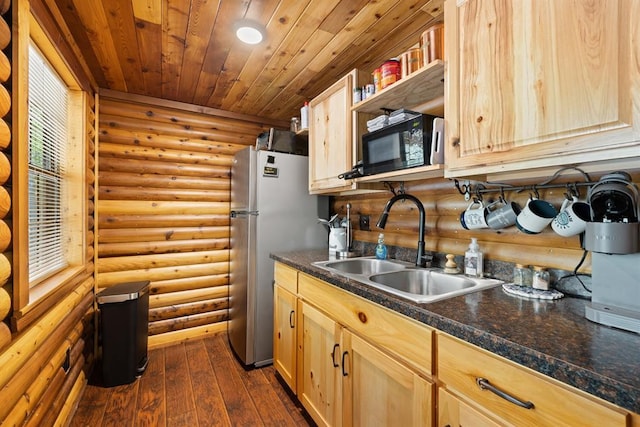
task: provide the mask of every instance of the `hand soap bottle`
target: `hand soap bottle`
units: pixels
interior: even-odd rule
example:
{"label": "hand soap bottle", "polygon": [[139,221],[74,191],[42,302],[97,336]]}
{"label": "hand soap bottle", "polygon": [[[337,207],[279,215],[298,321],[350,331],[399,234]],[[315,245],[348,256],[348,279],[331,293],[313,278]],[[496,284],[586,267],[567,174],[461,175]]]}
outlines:
{"label": "hand soap bottle", "polygon": [[378,243],[375,249],[375,255],[377,259],[381,259],[383,260],[387,258],[387,248],[385,244],[384,243],[384,234],[380,233],[378,237]]}
{"label": "hand soap bottle", "polygon": [[483,277],[483,255],[480,249],[476,238],[472,238],[468,249],[465,253],[464,267],[464,271],[465,275],[472,277],[476,277],[480,278]]}

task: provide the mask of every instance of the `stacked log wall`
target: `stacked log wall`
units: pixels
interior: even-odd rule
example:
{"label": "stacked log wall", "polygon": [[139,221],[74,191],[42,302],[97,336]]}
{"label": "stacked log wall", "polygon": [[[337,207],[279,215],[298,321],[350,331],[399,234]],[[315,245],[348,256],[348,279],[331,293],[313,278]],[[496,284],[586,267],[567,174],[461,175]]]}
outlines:
{"label": "stacked log wall", "polygon": [[[25,220],[17,217],[12,208],[12,202],[17,196],[12,190],[12,175],[20,166],[12,154],[12,145],[18,142],[16,115],[25,103],[26,91],[19,90],[27,79],[17,77],[19,68],[13,64],[26,59],[19,57],[12,39],[29,40],[27,18],[30,3],[2,1],[0,7],[0,114],[0,219],[0,336],[0,425],[63,425],[67,423],[86,382],[94,361],[94,286],[94,251],[93,242],[95,142],[96,128],[93,93],[86,98],[87,119],[86,126],[86,197],[87,209],[86,262],[72,280],[65,283],[55,295],[47,298],[56,302],[39,304],[17,316],[13,284],[17,279],[12,273],[12,252],[28,252],[27,243],[12,240],[13,223]],[[47,20],[42,2],[32,1],[31,11],[43,25]],[[54,35],[55,28],[44,25]]]}
{"label": "stacked log wall", "polygon": [[[472,237],[476,237],[483,252],[485,261],[501,261],[534,265],[563,270],[572,271],[578,264],[583,254],[579,236],[565,237],[559,236],[549,226],[539,234],[524,234],[514,226],[498,230],[486,229],[465,230],[460,223],[460,215],[470,204],[455,187],[453,180],[440,179],[404,182],[404,191],[417,197],[423,203],[426,214],[426,232],[425,243],[427,251],[463,256],[468,247]],[[384,233],[386,244],[406,248],[417,248],[418,234],[418,211],[414,203],[399,201],[392,206],[385,229],[381,230],[375,225],[387,202],[393,195],[390,191],[337,197],[332,199],[331,212],[346,216],[346,205],[351,202],[351,209],[354,241],[375,243],[380,232]],[[566,197],[567,187],[538,190],[540,198],[549,201],[558,209]],[[524,207],[532,191],[528,190],[517,192],[508,190],[503,193],[506,199]],[[538,179],[511,181],[513,186],[529,186],[550,179],[546,176]],[[557,179],[554,183],[582,182],[583,176],[570,174]],[[370,219],[370,231],[360,230],[359,215],[368,215]],[[500,190],[482,195],[485,205],[500,196]],[[588,256],[579,271],[588,274],[591,270],[590,257]],[[630,170],[634,183],[640,183],[640,173]],[[586,200],[586,186],[579,189],[581,200]],[[399,191],[400,183],[390,183]],[[598,175],[591,175],[591,180],[599,179]]]}
{"label": "stacked log wall", "polygon": [[200,110],[192,106],[150,98],[103,91],[100,104],[97,223],[97,283],[100,290],[126,281],[150,280],[149,347],[157,346],[211,333],[225,332],[228,315],[229,253],[230,171],[234,153],[255,143],[256,136],[276,123],[264,123],[260,120],[209,109]]}

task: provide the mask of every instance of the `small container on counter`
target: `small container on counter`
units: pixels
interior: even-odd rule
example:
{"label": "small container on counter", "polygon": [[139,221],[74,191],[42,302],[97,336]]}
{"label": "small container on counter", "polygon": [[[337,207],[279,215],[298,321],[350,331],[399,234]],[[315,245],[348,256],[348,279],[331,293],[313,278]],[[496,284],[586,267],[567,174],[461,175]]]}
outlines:
{"label": "small container on counter", "polygon": [[538,266],[534,266],[534,269],[532,283],[532,287],[536,289],[543,290],[550,290],[550,276],[548,271],[543,267]]}
{"label": "small container on counter", "polygon": [[516,264],[513,271],[513,283],[517,285],[524,286],[532,286],[533,273],[531,269],[527,266],[522,264]]}

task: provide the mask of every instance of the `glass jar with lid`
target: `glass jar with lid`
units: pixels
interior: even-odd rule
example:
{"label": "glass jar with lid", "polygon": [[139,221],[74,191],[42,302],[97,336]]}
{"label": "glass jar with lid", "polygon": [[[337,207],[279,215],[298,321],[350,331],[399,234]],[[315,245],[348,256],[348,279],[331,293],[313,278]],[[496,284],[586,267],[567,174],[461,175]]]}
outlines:
{"label": "glass jar with lid", "polygon": [[542,290],[546,290],[550,289],[550,276],[548,271],[544,267],[536,266],[534,268],[532,284],[533,288]]}
{"label": "glass jar with lid", "polygon": [[513,283],[517,285],[524,286],[532,286],[532,279],[533,273],[529,266],[521,264],[516,264],[513,270]]}

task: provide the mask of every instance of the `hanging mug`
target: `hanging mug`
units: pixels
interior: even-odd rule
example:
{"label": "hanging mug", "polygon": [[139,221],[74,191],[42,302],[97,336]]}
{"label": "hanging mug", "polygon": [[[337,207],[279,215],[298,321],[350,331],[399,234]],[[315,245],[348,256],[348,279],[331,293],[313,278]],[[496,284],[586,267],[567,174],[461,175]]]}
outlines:
{"label": "hanging mug", "polygon": [[530,197],[526,205],[519,214],[516,219],[516,225],[519,230],[527,234],[537,234],[544,230],[552,221],[558,213],[554,206],[549,203],[549,202],[532,197]]}
{"label": "hanging mug", "polygon": [[460,222],[463,227],[468,230],[474,229],[487,228],[488,226],[486,219],[486,211],[483,202],[480,200],[474,199],[469,205],[465,211],[460,214]]}
{"label": "hanging mug", "polygon": [[487,224],[492,229],[500,229],[514,225],[516,223],[516,219],[521,210],[518,204],[514,202],[509,202],[501,198],[487,207]]}
{"label": "hanging mug", "polygon": [[564,200],[559,213],[553,220],[551,224],[552,228],[558,235],[566,237],[573,236],[582,233],[586,228],[587,222],[589,222],[591,218],[590,213],[590,208],[589,204],[583,202],[579,202],[577,197],[573,196],[571,200],[567,199]]}

